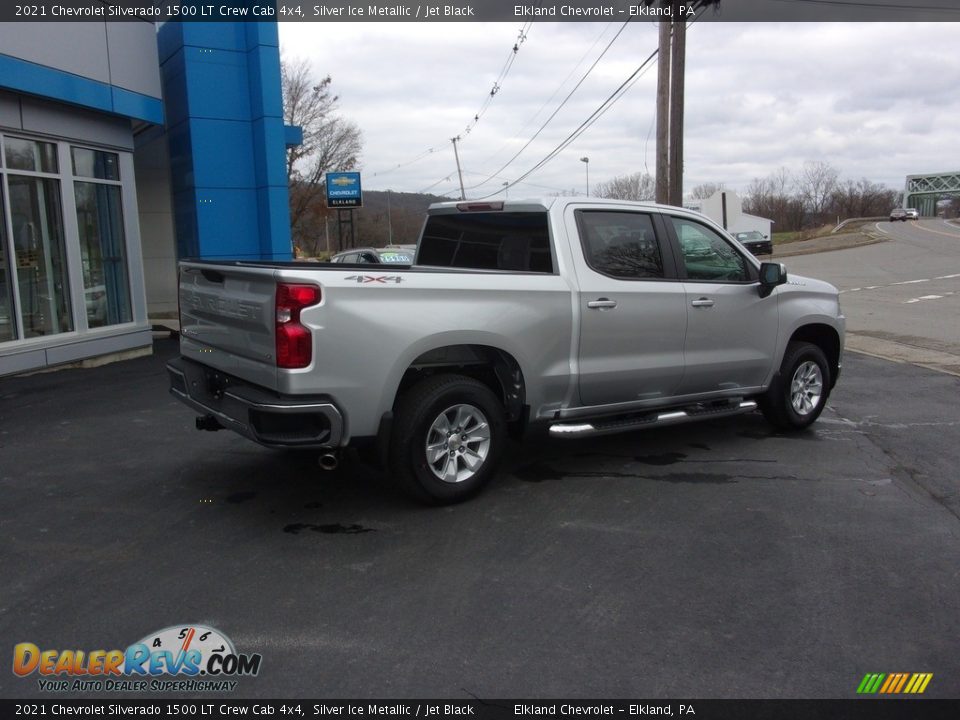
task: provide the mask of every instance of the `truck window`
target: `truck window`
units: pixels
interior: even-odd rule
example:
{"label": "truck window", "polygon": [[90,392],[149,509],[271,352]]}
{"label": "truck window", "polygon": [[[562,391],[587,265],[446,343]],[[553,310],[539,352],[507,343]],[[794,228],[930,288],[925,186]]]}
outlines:
{"label": "truck window", "polygon": [[546,212],[468,212],[455,214],[429,215],[418,250],[417,264],[431,266],[544,273],[554,273]]}
{"label": "truck window", "polygon": [[595,271],[615,278],[636,279],[664,278],[664,271],[661,253],[649,214],[623,211],[603,211],[581,210],[577,214],[582,246],[586,262]]}
{"label": "truck window", "polygon": [[726,240],[705,225],[684,218],[670,217],[681,245],[682,259],[688,279],[721,282],[744,282],[750,279],[745,260]]}

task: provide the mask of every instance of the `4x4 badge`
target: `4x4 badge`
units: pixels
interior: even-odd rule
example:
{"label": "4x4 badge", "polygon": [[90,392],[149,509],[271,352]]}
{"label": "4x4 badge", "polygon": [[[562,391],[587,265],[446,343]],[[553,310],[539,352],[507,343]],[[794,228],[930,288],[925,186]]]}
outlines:
{"label": "4x4 badge", "polygon": [[380,283],[384,284],[389,283],[399,283],[403,281],[402,276],[393,275],[389,276],[352,275],[344,278],[347,280],[353,280],[358,283]]}

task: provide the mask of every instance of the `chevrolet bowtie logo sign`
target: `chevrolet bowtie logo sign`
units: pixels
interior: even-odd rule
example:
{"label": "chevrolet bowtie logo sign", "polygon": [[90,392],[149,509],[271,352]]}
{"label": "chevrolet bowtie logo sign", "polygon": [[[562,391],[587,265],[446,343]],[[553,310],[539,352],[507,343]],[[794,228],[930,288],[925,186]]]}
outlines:
{"label": "chevrolet bowtie logo sign", "polygon": [[362,206],[361,176],[359,172],[332,172],[326,174],[326,184],[327,206],[331,208],[353,208]]}

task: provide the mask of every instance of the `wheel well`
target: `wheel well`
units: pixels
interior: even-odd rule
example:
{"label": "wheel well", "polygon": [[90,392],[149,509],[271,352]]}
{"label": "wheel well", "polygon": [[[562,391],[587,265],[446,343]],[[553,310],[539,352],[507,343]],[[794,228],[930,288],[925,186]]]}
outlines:
{"label": "wheel well", "polygon": [[827,358],[831,372],[831,388],[839,375],[840,345],[839,335],[836,330],[828,325],[822,324],[812,324],[800,327],[791,336],[790,341],[808,342],[817,346],[823,351]]}
{"label": "wheel well", "polygon": [[508,422],[522,420],[524,414],[525,390],[522,372],[518,363],[512,355],[497,348],[481,345],[457,345],[438,348],[423,353],[412,362],[402,377],[394,402],[412,385],[429,376],[451,371],[474,378],[486,385],[503,401]]}

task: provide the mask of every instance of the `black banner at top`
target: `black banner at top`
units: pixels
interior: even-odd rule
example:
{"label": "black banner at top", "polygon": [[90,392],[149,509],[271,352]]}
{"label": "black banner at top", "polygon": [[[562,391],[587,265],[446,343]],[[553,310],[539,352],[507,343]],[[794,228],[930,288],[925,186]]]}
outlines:
{"label": "black banner at top", "polygon": [[547,700],[379,699],[375,700],[285,699],[250,700],[220,699],[201,696],[188,699],[137,700],[117,699],[82,700],[47,698],[36,700],[0,700],[0,717],[149,717],[187,720],[245,716],[264,719],[319,718],[326,720],[448,720],[470,718],[485,720],[575,720],[609,718],[636,720],[654,717],[694,720],[953,720],[960,715],[960,701],[914,699],[780,700]]}
{"label": "black banner at top", "polygon": [[812,21],[871,22],[960,21],[960,3],[956,0],[632,0],[569,0],[562,2],[547,0],[447,0],[440,2],[409,0],[371,2],[337,0],[190,0],[159,2],[153,0],[39,0],[35,2],[4,2],[0,8],[0,22],[61,22],[65,21],[150,22],[179,21],[184,22],[261,21],[300,22],[603,22],[634,20],[711,21]]}

